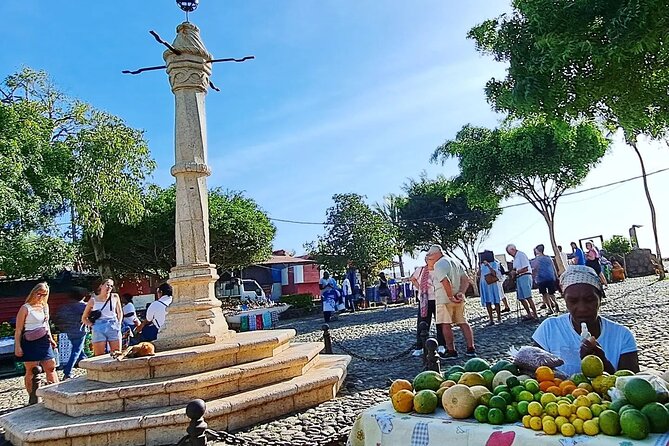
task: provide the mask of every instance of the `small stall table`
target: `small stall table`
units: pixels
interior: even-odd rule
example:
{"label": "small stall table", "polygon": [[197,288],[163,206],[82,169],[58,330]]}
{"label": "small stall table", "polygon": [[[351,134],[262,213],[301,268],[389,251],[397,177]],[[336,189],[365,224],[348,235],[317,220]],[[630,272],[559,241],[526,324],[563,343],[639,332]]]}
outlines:
{"label": "small stall table", "polygon": [[520,423],[497,426],[479,423],[475,419],[455,420],[439,407],[434,414],[424,415],[413,413],[407,414],[397,413],[389,400],[361,413],[352,428],[347,444],[351,446],[434,446],[438,445],[459,446],[540,446],[544,445],[559,446],[669,446],[669,433],[661,435],[653,434],[641,441],[634,440],[621,436],[614,437],[601,434],[596,436],[578,435],[570,438],[559,435],[549,435],[526,428]]}

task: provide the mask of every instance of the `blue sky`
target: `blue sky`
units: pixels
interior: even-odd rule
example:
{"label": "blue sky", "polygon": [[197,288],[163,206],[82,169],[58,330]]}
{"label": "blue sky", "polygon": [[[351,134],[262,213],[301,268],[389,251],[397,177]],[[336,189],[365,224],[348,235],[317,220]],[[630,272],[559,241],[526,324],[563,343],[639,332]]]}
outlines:
{"label": "blue sky", "polygon": [[[210,92],[207,100],[209,159],[213,172],[208,186],[243,190],[274,218],[321,221],[334,193],[355,192],[366,195],[371,204],[388,193],[399,193],[406,180],[421,173],[455,175],[455,164],[431,165],[428,161],[433,149],[467,123],[494,127],[501,119],[490,110],[482,90],[487,79],[504,74],[504,66],[478,54],[465,35],[470,26],[507,10],[507,2],[496,0],[464,2],[427,1],[331,1],[284,0],[280,3],[260,0],[250,2],[201,0],[202,4],[190,19],[201,28],[204,42],[215,57],[255,55],[256,60],[240,64],[215,64],[212,79],[222,92]],[[0,73],[4,76],[26,66],[46,70],[65,92],[124,118],[129,125],[144,130],[158,167],[152,181],[165,186],[173,182],[168,170],[173,164],[173,101],[164,72],[150,72],[137,76],[121,75],[121,70],[162,64],[162,48],[147,33],[151,28],[170,42],[183,15],[172,0],[85,2],[22,1],[0,3],[0,16],[5,18],[0,36],[7,45],[0,55]],[[558,208],[557,235],[560,244],[591,235],[626,234],[630,224],[644,224],[638,233],[641,246],[652,247],[649,214],[640,180],[620,186],[565,198]],[[507,209],[496,223],[485,247],[501,252],[508,241],[527,251],[540,242],[548,244],[546,227],[538,213],[528,206]],[[638,175],[638,162],[631,149],[617,142],[603,161],[587,178],[584,188]],[[321,227],[276,223],[278,230],[274,247],[302,251],[302,245],[324,231]],[[669,185],[669,171],[651,177],[664,254],[669,256],[669,204],[662,197]],[[669,166],[669,148],[642,143],[649,171]]]}

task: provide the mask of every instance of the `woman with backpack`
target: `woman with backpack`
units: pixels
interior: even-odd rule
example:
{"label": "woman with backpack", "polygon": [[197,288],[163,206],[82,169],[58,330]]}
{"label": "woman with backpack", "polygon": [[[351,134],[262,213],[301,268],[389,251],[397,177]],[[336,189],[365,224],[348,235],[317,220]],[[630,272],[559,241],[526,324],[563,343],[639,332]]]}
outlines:
{"label": "woman with backpack", "polygon": [[122,307],[118,294],[112,292],[114,284],[113,279],[107,279],[96,290],[96,292],[89,300],[82,316],[82,323],[92,329],[92,343],[94,356],[105,354],[108,346],[110,352],[121,350],[121,322],[123,318]]}

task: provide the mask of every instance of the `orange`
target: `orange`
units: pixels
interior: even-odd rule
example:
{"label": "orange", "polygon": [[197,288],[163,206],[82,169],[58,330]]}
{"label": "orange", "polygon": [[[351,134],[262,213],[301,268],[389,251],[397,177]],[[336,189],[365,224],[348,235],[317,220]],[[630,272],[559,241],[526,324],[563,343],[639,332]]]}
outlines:
{"label": "orange", "polygon": [[544,381],[540,382],[539,387],[541,391],[546,392],[549,387],[551,387],[555,386],[555,383],[551,380],[549,381]]}
{"label": "orange", "polygon": [[589,392],[588,391],[587,389],[581,388],[577,388],[571,392],[572,396],[576,397],[583,396],[587,396]]}
{"label": "orange", "polygon": [[536,378],[539,382],[548,381],[552,381],[556,378],[555,377],[553,370],[549,367],[545,366],[541,366],[537,368],[535,372]]}
{"label": "orange", "polygon": [[567,395],[572,394],[573,391],[578,388],[576,386],[572,384],[573,385],[567,385],[563,387],[562,386],[563,395]]}
{"label": "orange", "polygon": [[412,385],[409,381],[401,379],[394,380],[390,387],[389,392],[390,397],[391,397],[396,393],[401,390],[407,390],[411,391],[413,390]]}
{"label": "orange", "polygon": [[562,396],[562,390],[557,386],[554,385],[547,388],[546,392],[551,393],[557,396]]}
{"label": "orange", "polygon": [[557,386],[561,386],[559,385],[564,381],[559,378],[554,378],[554,381]]}
{"label": "orange", "polygon": [[413,409],[414,393],[406,389],[402,389],[395,393],[391,398],[394,409],[398,412],[403,413],[407,413],[412,411]]}
{"label": "orange", "polygon": [[[562,389],[563,389],[567,386],[572,386],[576,387],[575,383],[573,381],[569,380],[565,380],[558,383],[558,386]],[[559,379],[556,379],[556,383],[557,381]]]}

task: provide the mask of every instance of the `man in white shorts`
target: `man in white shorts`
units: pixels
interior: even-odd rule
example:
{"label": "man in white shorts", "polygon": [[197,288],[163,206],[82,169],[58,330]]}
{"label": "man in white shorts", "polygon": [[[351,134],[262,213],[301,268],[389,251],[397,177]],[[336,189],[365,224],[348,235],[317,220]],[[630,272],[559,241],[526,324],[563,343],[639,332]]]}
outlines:
{"label": "man in white shorts", "polygon": [[476,356],[473,332],[465,317],[465,298],[464,294],[470,284],[470,280],[462,268],[455,262],[445,257],[443,250],[440,245],[432,245],[427,253],[428,258],[435,262],[432,280],[435,291],[436,307],[436,322],[441,325],[446,345],[447,351],[441,358],[448,359],[454,359],[459,356],[455,348],[452,327],[453,323],[459,325],[464,335],[467,346],[466,356]]}

